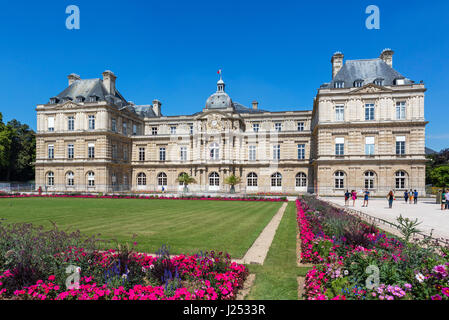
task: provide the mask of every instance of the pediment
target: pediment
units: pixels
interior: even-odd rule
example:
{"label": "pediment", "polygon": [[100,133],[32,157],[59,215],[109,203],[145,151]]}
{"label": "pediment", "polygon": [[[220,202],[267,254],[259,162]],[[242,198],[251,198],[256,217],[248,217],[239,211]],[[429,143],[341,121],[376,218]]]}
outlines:
{"label": "pediment", "polygon": [[382,86],[377,85],[373,83],[369,83],[369,84],[362,86],[364,87],[357,88],[351,91],[350,94],[377,93],[390,93],[393,91],[392,90]]}
{"label": "pediment", "polygon": [[52,105],[48,105],[47,104],[46,109],[59,110],[63,110],[72,109],[80,107],[80,105],[72,101],[67,101],[62,104]]}

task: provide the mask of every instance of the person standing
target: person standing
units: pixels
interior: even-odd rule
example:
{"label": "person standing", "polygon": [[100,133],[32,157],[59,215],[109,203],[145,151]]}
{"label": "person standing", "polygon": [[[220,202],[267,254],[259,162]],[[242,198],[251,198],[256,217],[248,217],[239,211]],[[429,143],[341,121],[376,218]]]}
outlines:
{"label": "person standing", "polygon": [[412,204],[414,196],[413,191],[414,190],[410,189],[409,194],[409,203]]}
{"label": "person standing", "polygon": [[357,194],[355,190],[352,190],[351,192],[353,203],[353,208],[355,205],[355,201],[357,198]]}
{"label": "person standing", "polygon": [[351,195],[349,192],[349,190],[346,190],[345,195],[344,193],[345,199],[345,206],[348,206],[349,199]]}
{"label": "person standing", "polygon": [[364,201],[362,207],[368,207],[368,204],[370,192],[369,192],[367,188],[364,193]]}
{"label": "person standing", "polygon": [[445,198],[446,200],[445,209],[449,209],[449,189],[446,190]]}
{"label": "person standing", "polygon": [[416,189],[414,191],[414,204],[417,204],[418,200],[418,193]]}
{"label": "person standing", "polygon": [[392,190],[391,189],[387,196],[387,198],[389,205],[390,210],[392,207],[392,206],[394,199],[394,194]]}
{"label": "person standing", "polygon": [[407,190],[405,190],[404,194],[404,198],[406,205],[408,202],[409,194]]}
{"label": "person standing", "polygon": [[446,199],[445,195],[446,193],[444,189],[440,191],[442,192],[441,199],[441,210],[444,210],[445,208],[446,203]]}

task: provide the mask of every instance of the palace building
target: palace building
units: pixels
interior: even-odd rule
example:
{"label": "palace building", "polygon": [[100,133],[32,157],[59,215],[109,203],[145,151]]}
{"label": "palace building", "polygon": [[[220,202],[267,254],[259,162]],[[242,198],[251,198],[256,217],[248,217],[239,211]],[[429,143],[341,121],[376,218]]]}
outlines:
{"label": "palace building", "polygon": [[385,49],[377,59],[345,60],[339,51],[332,56],[332,80],[321,85],[314,99],[312,110],[275,112],[259,108],[257,100],[249,107],[233,101],[227,93],[221,75],[215,92],[207,99],[204,107],[189,115],[163,116],[160,101],[154,100],[151,105],[136,105],[124,98],[116,87],[116,77],[112,71],[106,71],[98,79],[82,79],[76,74],[68,75],[68,87],[48,102],[37,106],[36,187],[51,192],[138,192],[149,193],[162,190],[177,192],[184,188],[176,179],[184,172],[195,178],[196,182],[188,187],[191,192],[228,192],[230,187],[223,180],[230,175],[241,177],[241,183],[236,186],[236,192],[251,194],[260,193],[316,193],[320,195],[340,195],[347,189],[361,190],[367,188],[375,195],[385,195],[391,190],[417,189],[421,194],[425,194],[425,134],[424,103],[425,85],[406,78],[393,68],[393,50]]}

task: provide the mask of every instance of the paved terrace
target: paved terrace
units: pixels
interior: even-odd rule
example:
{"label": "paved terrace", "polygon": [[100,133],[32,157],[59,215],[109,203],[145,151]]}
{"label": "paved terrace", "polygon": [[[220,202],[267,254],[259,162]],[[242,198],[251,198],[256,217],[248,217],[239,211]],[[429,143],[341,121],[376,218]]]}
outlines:
{"label": "paved terrace", "polygon": [[[364,199],[360,198],[355,201],[355,207],[352,207],[352,199],[349,203],[349,208],[361,211],[367,214],[393,223],[397,223],[396,219],[401,213],[403,217],[407,217],[413,220],[417,218],[422,222],[418,227],[424,234],[429,234],[433,228],[433,237],[441,237],[449,239],[449,210],[441,211],[440,205],[435,203],[435,199],[420,199],[417,204],[405,204],[404,198],[398,198],[393,204],[393,208],[389,209],[387,199],[370,199],[368,207],[362,207]],[[322,199],[344,206],[344,198],[328,197],[323,197]],[[382,224],[378,226],[382,229]]]}

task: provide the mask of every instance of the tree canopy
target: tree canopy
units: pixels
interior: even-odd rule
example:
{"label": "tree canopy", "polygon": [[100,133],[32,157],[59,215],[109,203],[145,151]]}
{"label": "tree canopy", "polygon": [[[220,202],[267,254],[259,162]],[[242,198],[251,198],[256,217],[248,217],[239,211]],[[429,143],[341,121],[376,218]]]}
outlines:
{"label": "tree canopy", "polygon": [[449,148],[444,149],[437,153],[426,156],[428,160],[426,170],[426,183],[431,184],[436,187],[449,187]]}

